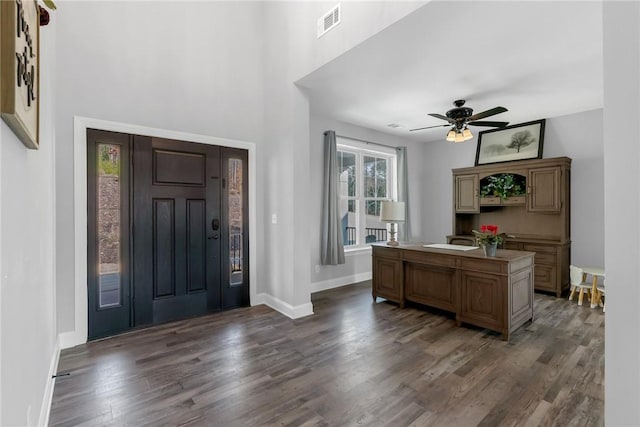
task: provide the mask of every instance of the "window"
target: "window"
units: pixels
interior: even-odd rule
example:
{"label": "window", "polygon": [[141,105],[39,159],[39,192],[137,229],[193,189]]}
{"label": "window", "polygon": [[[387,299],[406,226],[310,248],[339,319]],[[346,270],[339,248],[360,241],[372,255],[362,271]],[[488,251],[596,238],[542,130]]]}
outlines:
{"label": "window", "polygon": [[244,283],[243,276],[244,265],[242,244],[243,240],[243,225],[244,221],[243,214],[243,185],[242,181],[243,173],[243,163],[241,158],[228,158],[228,206],[229,230],[230,270],[230,286],[240,286]]}
{"label": "window", "polygon": [[98,305],[100,309],[111,307],[121,306],[121,285],[122,267],[121,246],[122,242],[121,225],[121,176],[120,169],[121,165],[120,146],[113,144],[97,144],[97,195],[98,275]]}
{"label": "window", "polygon": [[366,245],[370,243],[387,240],[387,228],[385,223],[380,222],[379,218],[381,201],[394,199],[396,191],[396,157],[394,149],[365,144],[346,138],[337,137],[337,150],[341,201],[340,205],[341,225],[345,247],[350,248]]}

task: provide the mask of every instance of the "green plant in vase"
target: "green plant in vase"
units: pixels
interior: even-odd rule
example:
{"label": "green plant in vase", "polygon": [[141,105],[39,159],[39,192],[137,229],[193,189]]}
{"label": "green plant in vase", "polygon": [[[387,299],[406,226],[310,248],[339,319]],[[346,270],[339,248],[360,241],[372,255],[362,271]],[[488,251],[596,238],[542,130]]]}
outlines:
{"label": "green plant in vase", "polygon": [[498,175],[492,175],[485,178],[486,184],[482,185],[480,193],[481,197],[488,197],[492,196],[499,197],[503,200],[507,199],[507,198],[524,194],[524,190],[523,186],[516,178],[513,174],[502,174]]}

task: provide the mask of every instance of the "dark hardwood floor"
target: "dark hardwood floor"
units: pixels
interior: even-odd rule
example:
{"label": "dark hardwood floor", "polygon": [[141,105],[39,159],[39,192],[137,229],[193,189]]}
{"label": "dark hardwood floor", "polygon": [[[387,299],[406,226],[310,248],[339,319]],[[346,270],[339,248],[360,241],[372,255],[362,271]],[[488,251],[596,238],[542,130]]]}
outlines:
{"label": "dark hardwood floor", "polygon": [[601,311],[547,295],[535,294],[535,323],[526,325],[514,333],[509,343],[502,341],[497,333],[473,327],[456,327],[450,314],[413,306],[403,309],[380,299],[372,304],[370,281],[312,295],[316,315],[293,321],[263,305],[162,325],[62,351],[58,372],[71,374],[56,379],[50,421],[51,425],[196,425],[237,426],[269,425],[508,426],[520,425],[603,426],[604,364],[604,316]]}

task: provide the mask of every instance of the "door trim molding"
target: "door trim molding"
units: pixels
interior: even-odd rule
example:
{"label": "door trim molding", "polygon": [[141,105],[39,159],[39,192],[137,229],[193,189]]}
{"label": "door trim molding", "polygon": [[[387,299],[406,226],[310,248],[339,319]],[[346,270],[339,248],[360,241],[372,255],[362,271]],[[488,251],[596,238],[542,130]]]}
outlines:
{"label": "door trim molding", "polygon": [[[249,175],[249,237],[251,242],[255,242],[257,226],[256,181],[256,144],[252,142],[228,139],[117,122],[78,116],[74,116],[74,220],[75,242],[74,252],[75,266],[75,305],[74,330],[60,334],[60,348],[69,348],[86,342],[88,331],[87,268],[87,162],[87,143],[86,132],[89,128],[101,130],[156,137],[234,148],[244,149],[248,151]],[[250,284],[249,288],[251,305],[259,304],[257,296],[256,258],[257,252],[255,244],[251,244],[249,250]]]}

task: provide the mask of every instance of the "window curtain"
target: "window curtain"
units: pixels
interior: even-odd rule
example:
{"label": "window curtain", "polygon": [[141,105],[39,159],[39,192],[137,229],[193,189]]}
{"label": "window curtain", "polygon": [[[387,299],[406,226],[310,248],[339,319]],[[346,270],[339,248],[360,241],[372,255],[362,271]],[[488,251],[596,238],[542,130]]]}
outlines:
{"label": "window curtain", "polygon": [[324,265],[336,265],[345,263],[345,258],[339,205],[340,201],[337,151],[335,131],[326,131],[324,134],[324,170],[323,199],[321,247],[321,263]]}
{"label": "window curtain", "polygon": [[396,147],[397,155],[397,159],[398,171],[397,175],[398,183],[398,201],[405,202],[405,222],[398,224],[398,240],[403,241],[410,241],[411,239],[409,208],[408,175],[408,168],[407,147]]}

